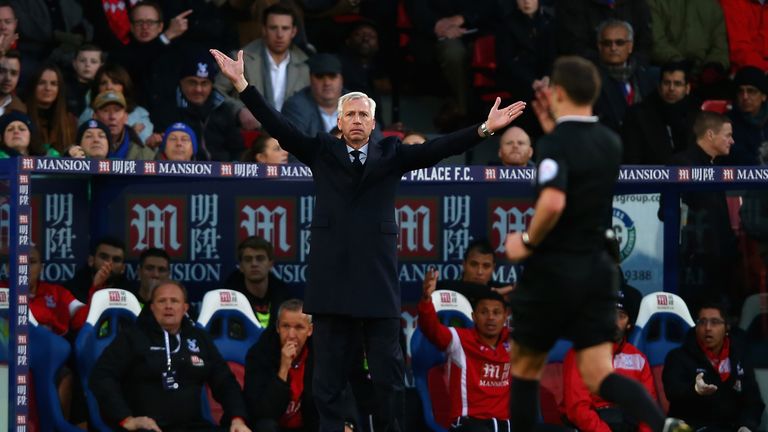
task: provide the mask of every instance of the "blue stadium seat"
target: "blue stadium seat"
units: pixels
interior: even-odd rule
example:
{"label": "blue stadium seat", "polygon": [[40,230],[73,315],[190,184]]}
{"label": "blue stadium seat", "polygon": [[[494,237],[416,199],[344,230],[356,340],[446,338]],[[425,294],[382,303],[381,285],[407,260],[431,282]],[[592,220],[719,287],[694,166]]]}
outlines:
{"label": "blue stadium seat", "polygon": [[[445,432],[446,428],[440,425],[435,416],[435,409],[430,391],[435,392],[435,388],[430,389],[429,380],[430,370],[445,363],[447,356],[427,340],[420,328],[416,328],[411,338],[410,344],[411,352],[411,363],[416,389],[422,403],[424,419],[429,428],[436,432]],[[447,326],[462,327],[470,327],[474,325],[471,318],[472,308],[470,303],[462,294],[448,290],[438,290],[432,293],[432,301],[441,323]],[[443,396],[447,394],[445,389]]]}
{"label": "blue stadium seat", "polygon": [[[197,325],[210,333],[217,348],[237,379],[242,388],[243,385],[245,361],[248,350],[257,342],[264,330],[255,315],[245,295],[235,290],[218,289],[207,292],[203,298],[198,318]],[[208,420],[217,424],[222,414],[222,410],[219,404],[212,398],[210,390],[206,388],[206,393],[202,399],[202,410]]]}
{"label": "blue stadium seat", "polygon": [[71,350],[69,342],[65,339],[46,328],[39,325],[30,312],[29,317],[29,342],[28,346],[29,362],[34,388],[34,396],[38,414],[38,426],[40,431],[81,432],[81,430],[65,420],[61,407],[56,380],[59,371],[69,357]]}
{"label": "blue stadium seat", "polygon": [[656,386],[659,401],[666,413],[669,406],[663,387],[663,383],[661,379],[665,359],[668,352],[681,345],[687,333],[694,324],[688,308],[682,298],[674,294],[663,292],[655,292],[644,296],[641,302],[635,326],[628,340],[645,354],[648,358]]}
{"label": "blue stadium seat", "polygon": [[79,374],[85,393],[90,419],[89,426],[100,431],[110,431],[101,418],[97,402],[88,385],[90,374],[97,360],[105,348],[112,343],[120,328],[127,323],[133,323],[141,311],[141,307],[137,299],[132,293],[119,289],[110,288],[97,291],[91,299],[89,312],[85,323],[78,335],[75,344],[75,352]]}

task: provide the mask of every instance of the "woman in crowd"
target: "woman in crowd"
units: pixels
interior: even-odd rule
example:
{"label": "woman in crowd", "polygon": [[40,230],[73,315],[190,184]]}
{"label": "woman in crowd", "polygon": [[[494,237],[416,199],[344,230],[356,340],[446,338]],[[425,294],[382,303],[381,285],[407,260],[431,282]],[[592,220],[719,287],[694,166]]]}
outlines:
{"label": "woman in crowd", "polygon": [[78,158],[106,159],[111,147],[111,135],[107,126],[99,120],[91,119],[79,126],[76,144],[67,151],[71,157]]}
{"label": "woman in crowd", "polygon": [[26,100],[29,117],[34,125],[38,128],[43,144],[54,149],[60,154],[73,144],[75,138],[76,122],[75,116],[67,111],[65,92],[62,72],[56,65],[48,64],[39,69],[30,82],[31,87]]}
{"label": "woman in crowd", "polygon": [[142,142],[146,143],[148,137],[151,136],[154,130],[153,125],[150,120],[149,112],[143,107],[136,105],[133,82],[127,70],[121,66],[113,63],[106,63],[99,68],[91,84],[91,88],[86,95],[86,99],[88,106],[81,114],[79,118],[79,123],[82,124],[93,117],[93,110],[90,104],[92,98],[104,91],[111,91],[122,93],[125,99],[127,105],[128,119],[127,124],[135,129]]}
{"label": "woman in crowd", "polygon": [[0,117],[0,159],[4,159],[19,156],[59,156],[58,152],[52,149],[48,152],[42,143],[39,135],[35,129],[29,116],[20,112],[14,111]]}
{"label": "woman in crowd", "polygon": [[186,123],[177,122],[168,127],[163,136],[163,140],[157,158],[158,160],[189,161],[195,160],[195,156],[198,150],[198,145],[195,132]]}
{"label": "woman in crowd", "polygon": [[288,163],[289,153],[282,148],[277,140],[266,133],[262,133],[254,142],[252,147],[244,152],[241,158],[241,162],[255,162],[273,164],[284,164]]}

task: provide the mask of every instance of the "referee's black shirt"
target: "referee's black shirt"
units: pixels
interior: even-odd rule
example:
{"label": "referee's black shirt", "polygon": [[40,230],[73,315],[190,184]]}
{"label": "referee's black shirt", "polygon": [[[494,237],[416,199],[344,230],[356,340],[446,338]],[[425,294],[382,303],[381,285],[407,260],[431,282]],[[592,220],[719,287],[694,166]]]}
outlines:
{"label": "referee's black shirt", "polygon": [[566,193],[566,206],[556,225],[538,246],[535,255],[558,252],[587,252],[605,249],[605,230],[611,226],[612,216],[613,189],[618,176],[622,153],[622,146],[619,136],[597,121],[597,117],[579,116],[565,116],[560,118],[553,132],[538,141],[536,151],[537,169],[536,184],[539,194],[544,188],[553,187]]}

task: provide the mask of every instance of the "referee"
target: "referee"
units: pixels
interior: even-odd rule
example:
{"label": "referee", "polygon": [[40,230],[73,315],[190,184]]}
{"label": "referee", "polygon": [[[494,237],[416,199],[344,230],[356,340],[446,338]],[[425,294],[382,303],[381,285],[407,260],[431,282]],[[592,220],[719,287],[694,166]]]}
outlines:
{"label": "referee", "polygon": [[509,234],[505,243],[507,257],[514,261],[526,260],[519,287],[512,293],[511,305],[515,323],[511,356],[513,376],[510,403],[510,418],[514,432],[533,431],[537,412],[539,381],[549,350],[560,337],[573,340],[579,370],[589,390],[606,400],[620,405],[626,412],[656,431],[690,431],[689,426],[677,419],[665,419],[662,411],[638,382],[614,373],[612,362],[612,341],[616,333],[617,269],[607,249],[606,233],[611,225],[612,199],[622,157],[622,145],[618,136],[598,122],[598,118],[592,115],[592,106],[600,91],[600,77],[591,62],[578,57],[561,57],[555,63],[549,86],[544,81],[538,87],[534,108],[544,129],[553,131],[539,141],[536,148],[537,162],[536,182],[538,195],[529,231]]}

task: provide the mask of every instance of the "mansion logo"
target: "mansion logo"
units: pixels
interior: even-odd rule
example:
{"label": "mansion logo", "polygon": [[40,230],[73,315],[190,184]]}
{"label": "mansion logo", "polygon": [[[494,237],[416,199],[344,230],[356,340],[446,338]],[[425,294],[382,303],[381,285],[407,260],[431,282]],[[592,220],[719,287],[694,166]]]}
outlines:
{"label": "mansion logo", "polygon": [[534,213],[533,201],[525,200],[495,199],[489,199],[488,204],[488,226],[491,228],[490,239],[491,244],[497,254],[503,254],[505,249],[504,244],[507,234],[526,230]]}
{"label": "mansion logo", "polygon": [[420,198],[410,197],[408,198],[397,198],[395,213],[398,229],[398,251],[400,259],[438,259],[439,239],[439,202],[437,197]]}
{"label": "mansion logo", "polygon": [[296,198],[273,198],[269,199],[237,198],[236,203],[236,216],[237,238],[238,243],[248,237],[256,235],[261,237],[273,244],[276,259],[295,259],[297,252],[296,231],[297,227]]}
{"label": "mansion logo", "polygon": [[186,231],[182,228],[186,225],[187,203],[185,196],[173,196],[143,197],[129,196],[126,203],[129,219],[128,227],[129,255],[136,257],[143,251],[149,248],[157,248],[165,250],[172,258],[181,259],[186,259]]}

